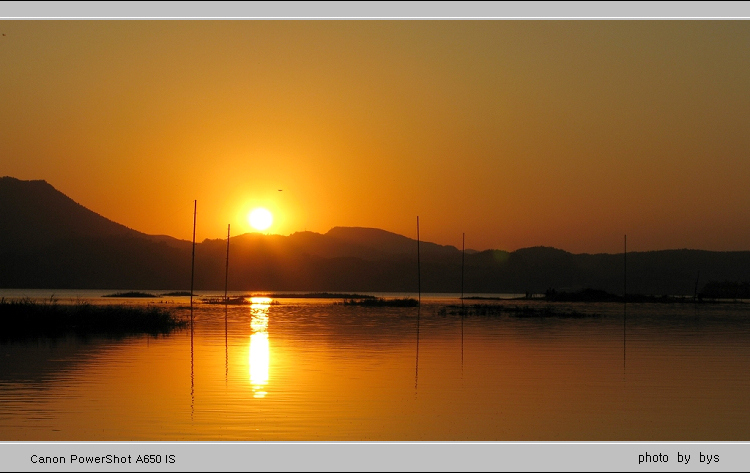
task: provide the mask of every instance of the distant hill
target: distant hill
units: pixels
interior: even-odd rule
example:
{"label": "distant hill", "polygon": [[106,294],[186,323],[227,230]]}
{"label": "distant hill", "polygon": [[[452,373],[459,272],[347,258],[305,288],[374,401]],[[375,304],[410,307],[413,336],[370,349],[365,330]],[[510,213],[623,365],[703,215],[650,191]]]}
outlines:
{"label": "distant hill", "polygon": [[[0,181],[0,288],[190,289],[191,242],[165,236],[147,235],[114,222],[81,206],[43,181],[24,181],[4,176]],[[230,290],[329,291],[396,291],[417,292],[417,243],[414,239],[375,228],[335,227],[326,233],[300,232],[287,236],[251,233],[232,237],[230,243]],[[623,284],[623,254],[574,254],[554,248],[534,247],[511,252],[492,250],[465,253],[464,288],[467,293],[541,293],[551,288],[560,291],[594,288],[621,295]],[[628,253],[628,292],[649,294],[693,294],[699,270],[701,288],[709,281],[750,281],[750,252],[715,252],[685,249]],[[420,241],[421,285],[424,292],[459,292],[461,287],[461,251],[454,247]],[[196,290],[220,290],[224,284],[226,241],[208,239],[196,246]]]}
{"label": "distant hill", "polygon": [[112,221],[78,204],[43,180],[24,181],[9,177],[1,177],[0,185],[0,287],[98,288],[130,287],[134,284],[142,284],[146,287],[184,287],[185,276],[177,278],[169,272],[189,270],[190,262],[184,262],[186,252],[190,251],[190,243],[167,236],[145,234]]}
{"label": "distant hill", "polygon": [[47,245],[52,241],[97,237],[136,238],[144,238],[155,241],[176,242],[174,238],[166,236],[153,236],[142,233],[110,220],[80,205],[43,180],[24,181],[5,176],[0,178],[0,244],[0,248],[38,248]]}
{"label": "distant hill", "polygon": [[[339,241],[376,249],[381,255],[413,255],[416,250],[416,240],[411,238],[374,228],[350,227],[334,227],[325,234],[329,238]],[[459,250],[452,246],[444,246],[429,242],[420,241],[420,254],[438,256],[455,256]]]}
{"label": "distant hill", "polygon": [[82,206],[60,192],[43,180],[23,181],[10,177],[1,177],[0,185],[0,247],[37,247],[54,240],[95,236],[133,237],[146,235],[114,222]]}

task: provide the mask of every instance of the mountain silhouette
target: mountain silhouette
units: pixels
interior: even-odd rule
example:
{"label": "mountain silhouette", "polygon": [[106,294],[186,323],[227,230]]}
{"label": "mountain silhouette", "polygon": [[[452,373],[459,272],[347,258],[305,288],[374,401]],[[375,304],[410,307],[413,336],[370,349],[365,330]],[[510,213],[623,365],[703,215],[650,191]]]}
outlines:
{"label": "mountain silhouette", "polygon": [[[78,204],[44,181],[25,181],[3,176],[0,180],[0,288],[105,289],[186,289],[190,288],[191,242],[162,235],[148,235],[112,221]],[[288,236],[251,233],[231,237],[229,280],[230,290],[275,291],[417,292],[417,243],[415,239],[376,228],[334,227],[326,233],[298,232]],[[621,294],[623,286],[623,254],[574,254],[550,247],[533,247],[509,252],[500,250],[466,251],[463,287],[467,293],[541,293],[551,288],[560,291],[594,288]],[[699,271],[701,285],[711,281],[750,281],[750,252],[718,252],[684,249],[627,253],[629,293],[692,295]],[[460,292],[462,252],[455,247],[420,241],[421,285],[423,292]],[[208,239],[196,245],[195,290],[221,290],[224,286],[226,239]]]}
{"label": "mountain silhouette", "polygon": [[9,177],[1,177],[0,182],[0,223],[0,247],[33,247],[43,245],[52,240],[76,238],[95,235],[100,236],[137,237],[146,235],[107,219],[85,208],[60,192],[43,180],[23,181]]}
{"label": "mountain silhouette", "polygon": [[166,236],[153,236],[142,233],[110,220],[80,205],[43,180],[24,181],[5,176],[0,178],[0,244],[0,248],[36,248],[44,246],[52,241],[94,237],[143,238],[155,241],[176,242],[174,238]]}
{"label": "mountain silhouette", "polygon": [[[324,235],[343,243],[355,244],[377,250],[381,255],[395,255],[410,256],[415,254],[417,240],[376,228],[348,227],[334,227]],[[454,256],[459,250],[452,246],[444,246],[429,242],[421,241],[419,246],[420,254],[436,256]]]}

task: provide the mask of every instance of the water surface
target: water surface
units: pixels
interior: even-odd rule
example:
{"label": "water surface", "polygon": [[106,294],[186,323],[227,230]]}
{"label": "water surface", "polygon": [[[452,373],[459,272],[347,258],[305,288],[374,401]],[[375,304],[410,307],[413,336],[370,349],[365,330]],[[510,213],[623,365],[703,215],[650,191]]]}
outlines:
{"label": "water surface", "polygon": [[[622,304],[555,304],[555,308],[592,315],[580,318],[522,318],[509,315],[459,315],[440,310],[458,300],[447,296],[423,297],[422,308],[371,308],[335,305],[333,300],[289,299],[230,307],[195,304],[194,327],[157,337],[43,339],[0,343],[0,440],[705,440],[750,440],[750,310],[747,304],[628,304],[626,314]],[[185,297],[150,300],[101,300],[100,293],[84,292],[68,298],[103,303],[165,304],[189,318]],[[545,305],[541,302],[498,301],[494,303]]]}

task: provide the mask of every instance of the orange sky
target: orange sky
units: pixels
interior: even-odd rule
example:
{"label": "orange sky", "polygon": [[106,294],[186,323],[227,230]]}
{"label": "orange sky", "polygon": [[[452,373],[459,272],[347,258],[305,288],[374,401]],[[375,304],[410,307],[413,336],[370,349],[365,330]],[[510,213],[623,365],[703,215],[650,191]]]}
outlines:
{"label": "orange sky", "polygon": [[716,250],[750,250],[750,23],[745,21],[0,21],[0,174],[25,179],[43,179],[88,208],[139,231],[191,239],[193,200],[198,199],[198,238],[225,238],[227,222],[236,234],[251,231],[244,216],[256,205],[268,206],[277,219],[268,232],[286,234],[304,230],[325,232],[334,226],[373,226],[415,238],[415,216],[420,215],[422,239],[460,247],[463,231],[469,248],[510,250],[535,245],[553,246],[574,252],[619,252],[626,232],[630,251],[689,247]]}

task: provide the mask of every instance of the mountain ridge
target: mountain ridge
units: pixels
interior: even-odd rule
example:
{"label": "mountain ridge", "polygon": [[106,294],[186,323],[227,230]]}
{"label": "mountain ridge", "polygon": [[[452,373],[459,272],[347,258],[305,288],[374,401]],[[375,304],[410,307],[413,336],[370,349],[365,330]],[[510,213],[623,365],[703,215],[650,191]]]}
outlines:
{"label": "mountain ridge", "polygon": [[179,240],[167,235],[149,235],[113,221],[87,208],[59,191],[44,180],[23,181],[9,176],[2,176],[0,181],[0,220],[2,227],[0,234],[0,247],[12,245],[30,247],[37,247],[53,240],[87,237],[92,235],[103,236],[132,237],[148,238],[157,241],[173,242]]}
{"label": "mountain ridge", "polygon": [[[75,202],[44,181],[23,181],[5,176],[0,182],[0,288],[97,288],[184,289],[190,286],[191,242],[164,235],[148,235],[112,221]],[[297,232],[287,236],[249,233],[230,238],[230,290],[384,291],[417,292],[417,245],[415,239],[376,228],[336,226],[325,233]],[[550,247],[530,247],[513,251],[493,250],[466,252],[463,284],[466,292],[505,293],[543,292],[547,289],[568,290],[590,287],[620,293],[623,286],[623,254],[576,254]],[[698,273],[702,281],[750,281],[750,251],[716,252],[705,250],[675,249],[627,253],[628,291],[652,294],[693,294]],[[462,255],[456,247],[420,241],[421,276],[423,292],[460,292]],[[207,239],[196,245],[196,289],[224,289],[226,239]]]}

